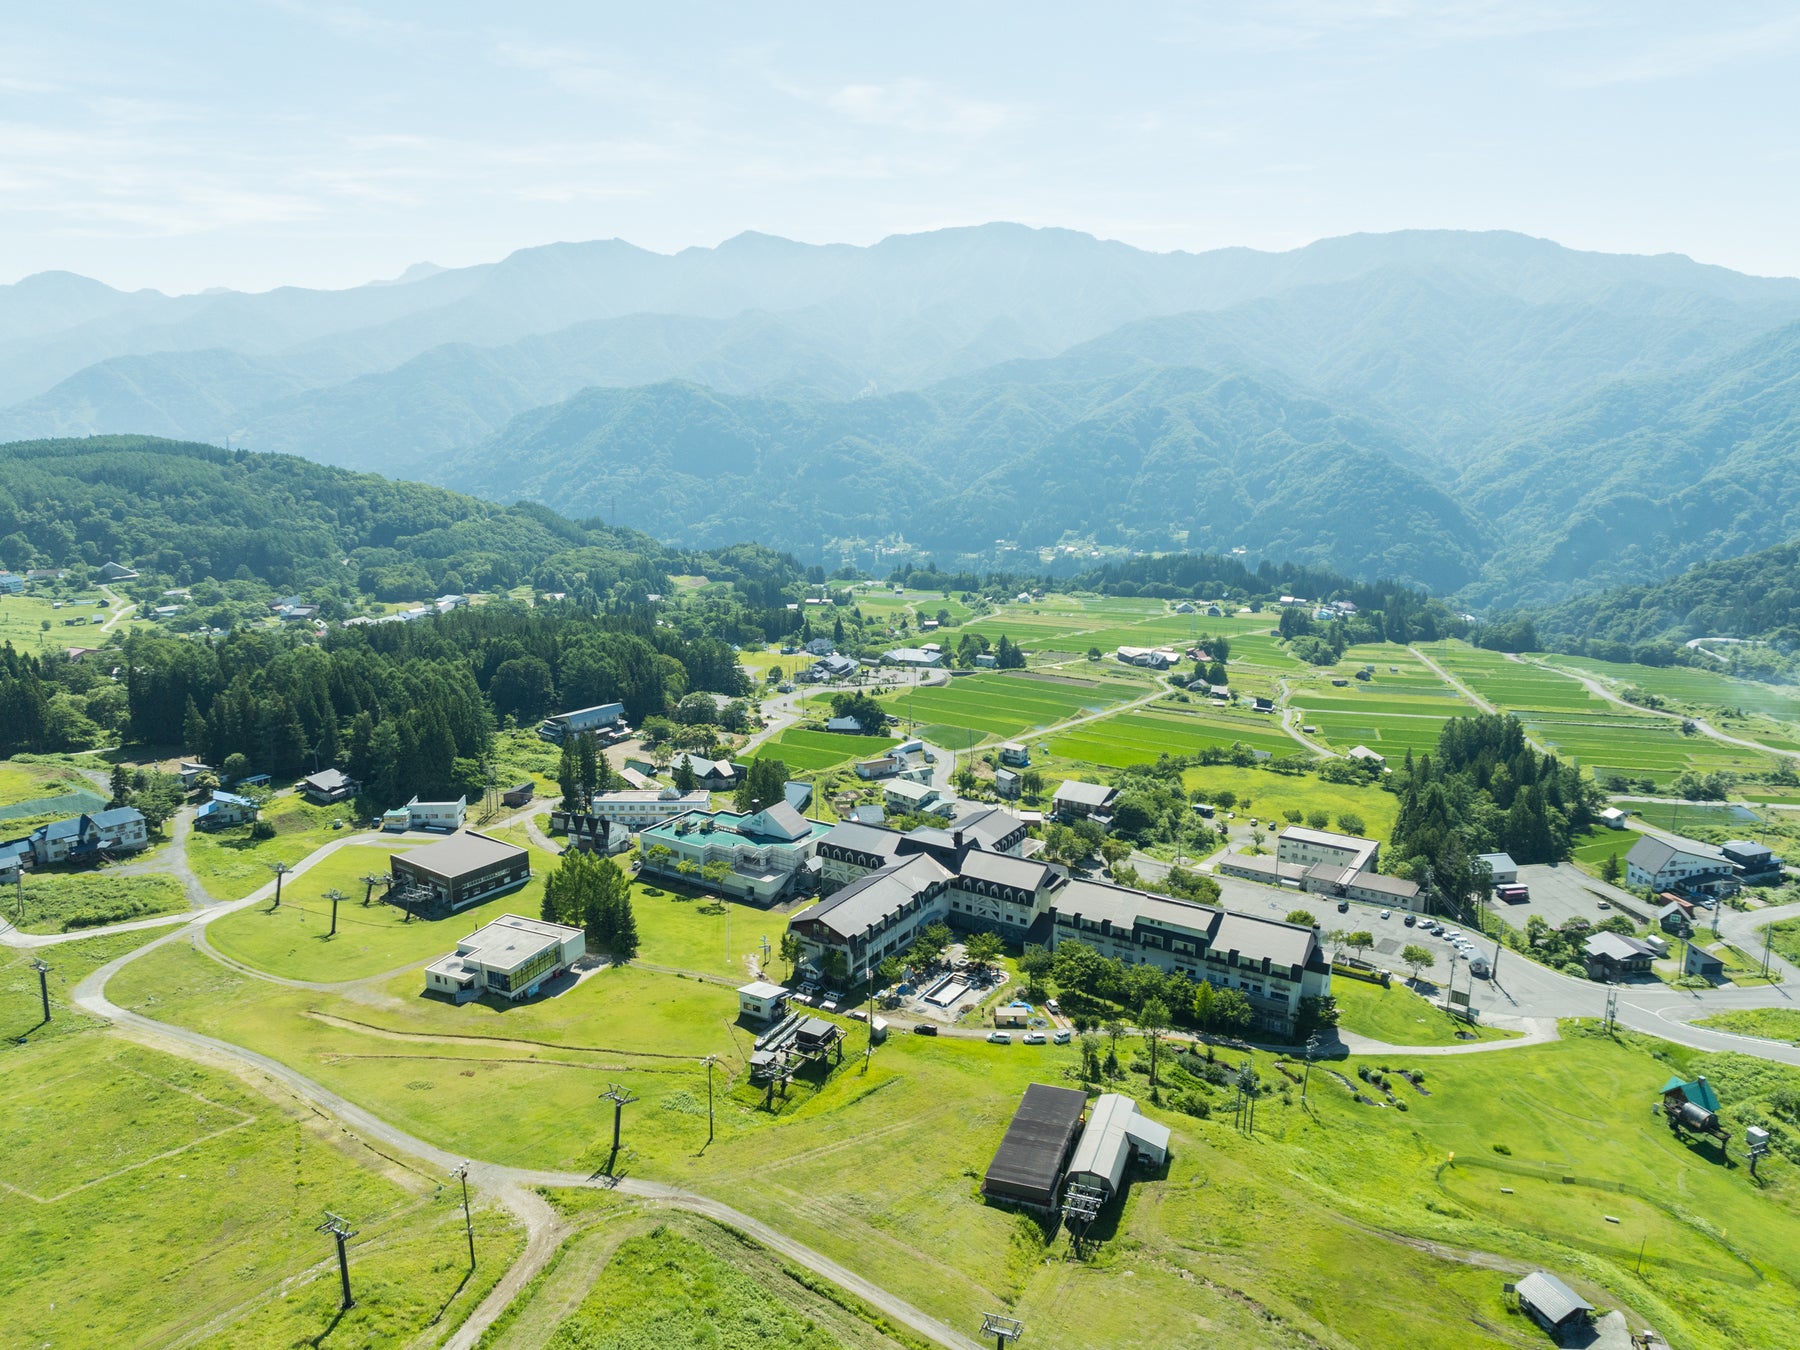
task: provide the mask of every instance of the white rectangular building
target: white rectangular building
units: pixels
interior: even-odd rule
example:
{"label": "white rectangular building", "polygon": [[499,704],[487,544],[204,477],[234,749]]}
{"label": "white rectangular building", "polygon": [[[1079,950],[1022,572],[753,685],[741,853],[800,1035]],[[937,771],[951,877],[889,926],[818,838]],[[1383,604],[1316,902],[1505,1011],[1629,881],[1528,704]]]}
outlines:
{"label": "white rectangular building", "polygon": [[1142,1115],[1135,1100],[1121,1094],[1105,1093],[1096,1098],[1089,1108],[1087,1124],[1072,1156],[1065,1181],[1099,1189],[1109,1200],[1119,1193],[1128,1162],[1136,1158],[1156,1167],[1167,1160],[1170,1137],[1169,1128]]}
{"label": "white rectangular building", "polygon": [[591,799],[590,813],[635,832],[652,825],[692,811],[706,811],[710,805],[710,793],[700,788],[684,794],[674,787],[657,790],[626,790],[599,794]]}
{"label": "white rectangular building", "polygon": [[1329,863],[1359,871],[1377,867],[1379,846],[1378,841],[1291,825],[1278,836],[1276,855],[1278,861],[1310,866],[1320,863]]}
{"label": "white rectangular building", "polygon": [[427,829],[449,831],[461,830],[466,814],[466,797],[460,797],[453,802],[423,802],[415,797],[407,805],[408,827],[414,829]]}
{"label": "white rectangular building", "polygon": [[426,990],[463,1002],[490,993],[513,1002],[534,995],[545,981],[565,971],[586,953],[586,936],[581,928],[508,914],[491,921],[458,943],[455,951],[426,967]]}

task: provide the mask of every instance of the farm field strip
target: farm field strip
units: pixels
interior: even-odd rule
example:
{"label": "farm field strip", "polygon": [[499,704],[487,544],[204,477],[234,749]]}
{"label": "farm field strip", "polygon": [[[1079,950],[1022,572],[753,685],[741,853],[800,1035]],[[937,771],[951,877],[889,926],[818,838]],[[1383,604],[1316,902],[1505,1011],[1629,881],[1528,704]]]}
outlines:
{"label": "farm field strip", "polygon": [[1113,715],[1050,738],[1051,753],[1062,758],[1110,767],[1122,767],[1136,763],[1153,762],[1160,754],[1191,754],[1210,746],[1227,747],[1236,742],[1280,756],[1302,752],[1302,746],[1264,720],[1255,724],[1194,714],[1135,711]]}
{"label": "farm field strip", "polygon": [[881,701],[891,715],[923,724],[956,728],[1004,738],[1094,712],[1130,698],[1130,687],[1098,683],[1089,688],[1005,675],[976,675],[959,679],[948,685],[924,687],[884,697]]}
{"label": "farm field strip", "polygon": [[875,757],[899,741],[891,736],[864,736],[816,731],[800,727],[788,727],[757,748],[755,758],[779,758],[794,772],[816,772],[845,762]]}
{"label": "farm field strip", "polygon": [[1403,756],[1409,748],[1416,753],[1435,751],[1443,724],[1448,718],[1412,714],[1392,716],[1327,712],[1313,715],[1309,721],[1318,727],[1319,737],[1337,748],[1348,749],[1361,744],[1391,757]]}
{"label": "farm field strip", "polygon": [[1717,708],[1737,708],[1786,721],[1800,721],[1800,693],[1693,667],[1653,667],[1558,654],[1548,654],[1539,658],[1548,664],[1570,669],[1624,686],[1634,686],[1658,697]]}

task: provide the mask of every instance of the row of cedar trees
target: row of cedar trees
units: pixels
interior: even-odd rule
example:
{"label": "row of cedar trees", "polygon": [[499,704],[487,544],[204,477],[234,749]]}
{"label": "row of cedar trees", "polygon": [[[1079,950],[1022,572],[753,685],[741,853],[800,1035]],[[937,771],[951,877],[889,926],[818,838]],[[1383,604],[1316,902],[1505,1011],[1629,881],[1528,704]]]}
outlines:
{"label": "row of cedar trees", "polygon": [[543,920],[584,928],[589,951],[606,952],[617,965],[631,961],[638,953],[640,942],[626,874],[611,858],[577,849],[563,854],[546,881],[541,910]]}

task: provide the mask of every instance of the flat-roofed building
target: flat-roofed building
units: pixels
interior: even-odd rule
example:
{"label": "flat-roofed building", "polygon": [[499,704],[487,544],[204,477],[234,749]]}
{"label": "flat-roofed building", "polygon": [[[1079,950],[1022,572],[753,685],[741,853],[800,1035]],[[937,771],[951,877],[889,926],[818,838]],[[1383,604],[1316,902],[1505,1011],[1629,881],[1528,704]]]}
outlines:
{"label": "flat-roofed building", "polygon": [[488,993],[513,1002],[536,994],[545,981],[563,973],[586,953],[586,938],[583,929],[507,913],[480,928],[458,943],[455,951],[426,967],[426,990],[462,1002]]}
{"label": "flat-roofed building", "polygon": [[700,788],[684,793],[673,787],[654,790],[626,790],[597,794],[591,800],[589,813],[636,832],[654,824],[694,811],[706,811],[710,804],[710,793]]}
{"label": "flat-roofed building", "polygon": [[765,1022],[773,1021],[785,1013],[789,989],[771,982],[758,980],[739,988],[740,1016],[750,1020]]}
{"label": "flat-roofed building", "polygon": [[1379,846],[1377,841],[1336,833],[1290,825],[1277,838],[1276,858],[1282,862],[1299,863],[1309,867],[1318,863],[1332,863],[1359,871],[1378,866]]}
{"label": "flat-roofed building", "polygon": [[390,858],[390,873],[395,887],[422,886],[431,897],[424,904],[428,913],[449,914],[521,885],[530,879],[529,853],[523,848],[470,830]]}
{"label": "flat-roofed building", "polygon": [[465,796],[452,801],[426,802],[414,797],[406,806],[408,828],[445,831],[461,830],[466,818],[467,802]]}

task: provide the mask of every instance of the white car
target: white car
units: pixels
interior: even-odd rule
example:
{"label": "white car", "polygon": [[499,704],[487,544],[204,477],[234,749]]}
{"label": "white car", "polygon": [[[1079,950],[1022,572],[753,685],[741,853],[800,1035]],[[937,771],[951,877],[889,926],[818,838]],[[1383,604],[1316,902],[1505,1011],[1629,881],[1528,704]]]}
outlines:
{"label": "white car", "polygon": [[997,1031],[990,1032],[986,1039],[989,1043],[1010,1045],[1011,1041],[1010,1034],[1004,1031]]}
{"label": "white car", "polygon": [[1388,920],[1391,916],[1391,911],[1387,909],[1382,909],[1379,916],[1383,920]]}
{"label": "white car", "polygon": [[1047,1037],[1041,1032],[1032,1032],[1025,1035],[1023,1039],[1023,1044],[1028,1045],[1043,1045],[1047,1043]]}

